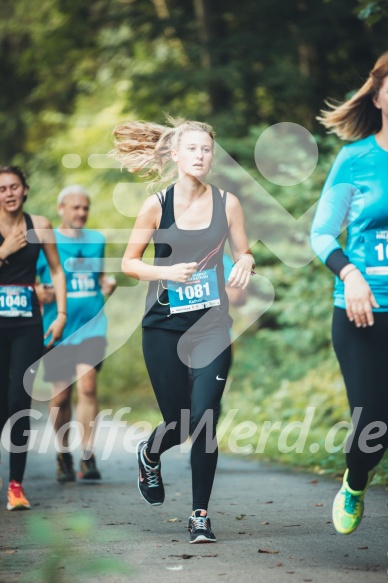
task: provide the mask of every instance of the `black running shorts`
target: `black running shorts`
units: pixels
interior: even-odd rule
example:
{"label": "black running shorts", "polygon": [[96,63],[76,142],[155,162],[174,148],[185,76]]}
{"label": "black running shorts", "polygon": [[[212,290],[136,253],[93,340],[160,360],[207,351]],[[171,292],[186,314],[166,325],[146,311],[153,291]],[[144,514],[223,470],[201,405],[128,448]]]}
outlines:
{"label": "black running shorts", "polygon": [[98,371],[101,369],[106,349],[106,339],[103,337],[95,337],[86,340],[79,344],[75,345],[59,345],[49,349],[45,349],[45,355],[43,359],[44,367],[44,380],[48,382],[57,382],[71,379],[75,376],[77,364],[88,364],[94,367]]}

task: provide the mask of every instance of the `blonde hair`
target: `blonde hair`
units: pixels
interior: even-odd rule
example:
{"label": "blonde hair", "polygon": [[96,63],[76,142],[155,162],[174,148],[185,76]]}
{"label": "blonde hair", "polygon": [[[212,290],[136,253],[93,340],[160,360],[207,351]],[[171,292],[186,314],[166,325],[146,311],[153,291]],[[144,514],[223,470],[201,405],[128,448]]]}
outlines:
{"label": "blonde hair", "polygon": [[149,181],[151,188],[158,184],[174,180],[177,174],[176,165],[171,158],[171,151],[178,149],[182,135],[188,131],[204,131],[214,140],[215,134],[211,126],[203,122],[186,120],[181,118],[173,118],[169,116],[165,118],[171,127],[149,122],[131,121],[122,123],[116,126],[113,132],[115,137],[115,148],[110,154],[132,173],[138,173]]}
{"label": "blonde hair", "polygon": [[316,117],[329,131],[346,140],[356,140],[364,138],[379,131],[382,126],[382,115],[381,110],[374,105],[373,100],[378,94],[385,78],[388,74],[388,52],[384,52],[376,62],[367,80],[361,88],[348,100],[342,103],[324,102],[331,110],[321,110],[321,116]]}

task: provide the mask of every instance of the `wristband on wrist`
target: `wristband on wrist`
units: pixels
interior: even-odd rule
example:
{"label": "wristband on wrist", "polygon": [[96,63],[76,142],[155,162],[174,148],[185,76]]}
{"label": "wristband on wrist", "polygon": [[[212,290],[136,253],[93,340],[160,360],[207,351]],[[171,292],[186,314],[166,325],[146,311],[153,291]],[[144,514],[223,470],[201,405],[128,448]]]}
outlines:
{"label": "wristband on wrist", "polygon": [[254,257],[253,256],[251,253],[242,253],[238,258],[235,263],[236,264],[241,258],[245,256],[249,257],[252,261],[251,271],[251,275],[252,275],[256,274],[254,270],[256,266]]}
{"label": "wristband on wrist", "polygon": [[63,311],[59,311],[56,313],[61,314],[62,314],[66,316],[67,318],[67,313]]}
{"label": "wristband on wrist", "polygon": [[341,280],[344,282],[348,274],[355,270],[357,270],[357,267],[355,265],[351,264],[349,268],[342,277]]}

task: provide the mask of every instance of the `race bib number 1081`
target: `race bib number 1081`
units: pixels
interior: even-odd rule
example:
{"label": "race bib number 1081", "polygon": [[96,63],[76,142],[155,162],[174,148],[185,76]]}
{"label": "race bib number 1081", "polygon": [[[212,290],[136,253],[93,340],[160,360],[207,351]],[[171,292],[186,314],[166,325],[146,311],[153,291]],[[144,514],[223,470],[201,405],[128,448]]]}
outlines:
{"label": "race bib number 1081", "polygon": [[167,284],[170,307],[170,313],[173,314],[202,309],[220,305],[220,300],[216,269],[211,269],[194,273],[187,282],[183,283],[168,281]]}

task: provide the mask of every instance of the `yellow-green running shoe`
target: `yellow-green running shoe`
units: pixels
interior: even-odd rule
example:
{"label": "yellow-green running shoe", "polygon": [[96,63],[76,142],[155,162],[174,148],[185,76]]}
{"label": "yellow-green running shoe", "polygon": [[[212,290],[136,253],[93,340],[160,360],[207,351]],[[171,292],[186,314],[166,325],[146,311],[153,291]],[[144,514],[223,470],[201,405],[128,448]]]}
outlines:
{"label": "yellow-green running shoe", "polygon": [[342,487],[334,499],[332,513],[333,523],[337,532],[343,534],[350,534],[356,529],[362,520],[364,509],[364,496],[372,480],[375,473],[374,469],[368,473],[368,479],[366,487],[363,490],[359,491],[352,490],[348,484],[347,480],[349,470],[347,469],[344,474]]}

